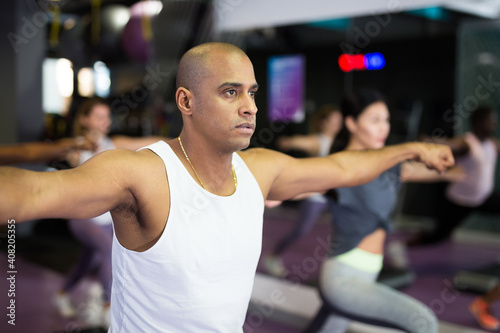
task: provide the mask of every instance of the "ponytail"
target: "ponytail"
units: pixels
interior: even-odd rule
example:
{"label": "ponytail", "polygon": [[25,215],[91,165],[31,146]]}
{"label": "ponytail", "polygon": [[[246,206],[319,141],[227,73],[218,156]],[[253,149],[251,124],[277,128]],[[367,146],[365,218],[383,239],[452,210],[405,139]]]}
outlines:
{"label": "ponytail", "polygon": [[344,150],[347,146],[349,142],[350,138],[350,133],[345,125],[345,122],[343,122],[343,125],[341,129],[335,138],[330,150],[330,154],[331,154]]}

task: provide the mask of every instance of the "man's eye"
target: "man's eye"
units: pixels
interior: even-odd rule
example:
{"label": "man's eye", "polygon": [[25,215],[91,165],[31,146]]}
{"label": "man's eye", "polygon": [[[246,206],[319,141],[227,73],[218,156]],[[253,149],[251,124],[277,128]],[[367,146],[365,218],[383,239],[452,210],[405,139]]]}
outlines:
{"label": "man's eye", "polygon": [[227,91],[226,90],[226,94],[230,95],[231,96],[237,95],[235,94],[237,93],[236,90],[232,89]]}

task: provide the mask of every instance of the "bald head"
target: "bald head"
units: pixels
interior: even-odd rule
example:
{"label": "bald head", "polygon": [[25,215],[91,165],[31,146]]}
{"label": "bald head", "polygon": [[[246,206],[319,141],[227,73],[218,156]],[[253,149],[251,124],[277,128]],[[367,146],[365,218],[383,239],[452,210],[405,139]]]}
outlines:
{"label": "bald head", "polygon": [[197,85],[205,78],[211,75],[211,70],[209,64],[209,60],[214,56],[219,56],[223,54],[238,54],[246,56],[246,54],[239,48],[232,44],[217,42],[210,42],[193,47],[184,54],[180,61],[177,72],[176,84],[176,88],[183,87],[193,91],[197,90]]}

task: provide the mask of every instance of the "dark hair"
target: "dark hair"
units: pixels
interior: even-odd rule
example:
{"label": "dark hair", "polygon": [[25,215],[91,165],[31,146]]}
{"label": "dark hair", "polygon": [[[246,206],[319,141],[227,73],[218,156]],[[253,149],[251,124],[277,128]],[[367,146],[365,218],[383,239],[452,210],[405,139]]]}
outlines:
{"label": "dark hair", "polygon": [[378,91],[374,89],[364,89],[344,95],[341,101],[341,109],[344,121],[342,128],[336,137],[331,149],[330,153],[334,153],[345,149],[349,142],[350,134],[345,124],[346,117],[351,117],[355,119],[370,105],[377,102],[382,102],[386,103],[385,97]]}
{"label": "dark hair", "polygon": [[[371,104],[378,102],[382,102],[386,103],[385,97],[378,91],[374,89],[364,89],[346,94],[342,97],[341,104],[341,110],[343,117],[343,126],[337,135],[331,148],[330,153],[338,152],[344,150],[348,145],[350,138],[350,133],[345,124],[346,117],[350,116],[356,120],[364,111]],[[325,193],[325,196],[337,202],[339,198],[338,193],[335,189],[331,189]]]}
{"label": "dark hair", "polygon": [[310,123],[310,133],[320,133],[322,129],[322,126],[325,120],[332,114],[340,111],[340,108],[334,105],[330,104],[327,104],[323,105],[312,115]]}
{"label": "dark hair", "polygon": [[495,112],[492,107],[483,105],[482,105],[472,112],[470,116],[470,123],[472,127],[476,126],[477,125],[488,117]]}
{"label": "dark hair", "polygon": [[74,118],[73,129],[73,136],[79,136],[83,135],[85,129],[83,127],[80,122],[81,117],[89,116],[91,112],[96,105],[108,105],[105,99],[98,97],[94,97],[87,99],[83,102],[82,102],[77,110]]}

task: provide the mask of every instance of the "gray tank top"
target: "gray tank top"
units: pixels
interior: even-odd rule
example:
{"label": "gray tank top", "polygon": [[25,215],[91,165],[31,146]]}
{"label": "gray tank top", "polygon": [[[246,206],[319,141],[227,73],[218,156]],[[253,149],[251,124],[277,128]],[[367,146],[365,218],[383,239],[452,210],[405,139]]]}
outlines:
{"label": "gray tank top", "polygon": [[348,251],[356,247],[364,237],[370,234],[380,227],[389,232],[392,228],[391,216],[398,199],[398,192],[401,186],[400,177],[400,164],[383,173],[374,180],[366,184],[354,187],[336,189],[338,200],[329,199],[329,204],[333,218],[333,224],[331,248],[331,255],[339,255]]}

